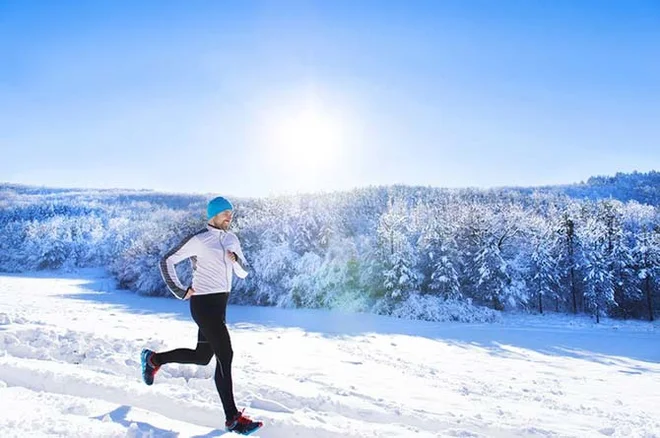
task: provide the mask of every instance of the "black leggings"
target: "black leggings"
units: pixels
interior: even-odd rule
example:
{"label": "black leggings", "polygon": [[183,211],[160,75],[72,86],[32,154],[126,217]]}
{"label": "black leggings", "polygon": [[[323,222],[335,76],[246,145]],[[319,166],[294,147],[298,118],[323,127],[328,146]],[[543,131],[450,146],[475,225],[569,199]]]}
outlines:
{"label": "black leggings", "polygon": [[233,419],[238,412],[234,401],[231,368],[233,353],[230,338],[225,319],[228,293],[218,293],[205,295],[193,295],[190,300],[190,309],[192,317],[199,327],[197,345],[195,350],[182,348],[155,354],[153,360],[156,365],[160,365],[168,363],[178,363],[207,365],[213,356],[216,356],[215,384],[223,406],[227,420]]}

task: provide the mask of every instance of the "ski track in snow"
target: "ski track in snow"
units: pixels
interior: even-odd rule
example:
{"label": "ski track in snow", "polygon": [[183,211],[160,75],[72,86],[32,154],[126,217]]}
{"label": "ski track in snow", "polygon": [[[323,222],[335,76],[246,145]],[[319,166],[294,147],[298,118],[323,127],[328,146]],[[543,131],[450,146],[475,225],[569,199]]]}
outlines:
{"label": "ski track in snow", "polygon": [[[248,415],[266,422],[258,437],[598,437],[613,436],[660,437],[660,339],[656,325],[640,322],[595,326],[562,318],[512,317],[504,324],[425,323],[366,315],[342,315],[324,311],[299,311],[230,306],[228,316],[234,351],[234,384],[237,403]],[[153,386],[145,386],[140,377],[139,354],[144,347],[160,350],[194,346],[197,330],[188,313],[187,304],[176,300],[141,297],[114,289],[112,281],[96,270],[75,274],[0,275],[0,436],[145,437],[200,437],[237,436],[223,432],[223,414],[213,382],[214,366],[168,365],[162,367]]]}

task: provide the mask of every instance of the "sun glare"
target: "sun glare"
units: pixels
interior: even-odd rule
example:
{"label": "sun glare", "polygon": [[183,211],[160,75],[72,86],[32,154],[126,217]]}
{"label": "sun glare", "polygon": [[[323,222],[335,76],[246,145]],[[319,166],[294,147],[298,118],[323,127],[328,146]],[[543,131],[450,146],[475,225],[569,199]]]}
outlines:
{"label": "sun glare", "polygon": [[337,164],[342,151],[342,127],[339,120],[315,105],[309,104],[296,110],[291,110],[284,114],[272,114],[266,139],[271,158],[280,170],[294,173],[300,176],[312,176],[322,171],[330,169]]}

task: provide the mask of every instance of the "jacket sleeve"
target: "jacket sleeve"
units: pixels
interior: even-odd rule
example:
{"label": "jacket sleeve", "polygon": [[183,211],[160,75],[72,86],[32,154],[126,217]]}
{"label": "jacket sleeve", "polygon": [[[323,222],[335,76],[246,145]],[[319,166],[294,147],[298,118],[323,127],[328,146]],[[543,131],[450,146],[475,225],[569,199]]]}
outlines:
{"label": "jacket sleeve", "polygon": [[243,279],[247,277],[248,273],[248,264],[246,259],[243,253],[241,248],[240,243],[236,237],[235,244],[233,247],[233,251],[237,256],[237,260],[232,264],[234,273],[240,278]]}
{"label": "jacket sleeve", "polygon": [[192,235],[183,240],[181,243],[168,252],[160,261],[160,270],[162,277],[171,293],[180,299],[184,298],[188,288],[183,286],[176,272],[175,265],[186,259],[197,255],[196,246],[196,237]]}

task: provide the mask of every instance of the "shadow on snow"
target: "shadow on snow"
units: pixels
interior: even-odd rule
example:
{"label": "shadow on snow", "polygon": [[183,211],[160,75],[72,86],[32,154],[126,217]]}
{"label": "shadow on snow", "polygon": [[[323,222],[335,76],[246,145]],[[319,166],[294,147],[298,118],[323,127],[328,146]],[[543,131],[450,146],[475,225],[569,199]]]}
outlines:
{"label": "shadow on snow", "polygon": [[[383,334],[421,337],[466,348],[475,347],[484,348],[491,354],[503,357],[524,356],[514,350],[523,349],[545,354],[591,361],[603,364],[627,367],[623,372],[630,374],[656,371],[639,365],[632,366],[624,360],[629,359],[654,363],[660,362],[659,336],[653,331],[643,332],[618,331],[611,328],[595,329],[591,327],[531,326],[495,323],[473,323],[416,321],[363,313],[348,313],[334,310],[314,309],[290,309],[256,306],[230,305],[227,312],[227,321],[231,330],[243,330],[296,329],[326,337],[335,338]],[[188,302],[170,298],[141,296],[129,291],[116,289],[113,279],[105,277],[91,279],[80,286],[89,292],[66,295],[68,299],[85,300],[115,307],[119,310],[136,314],[161,314],[192,323]]]}

